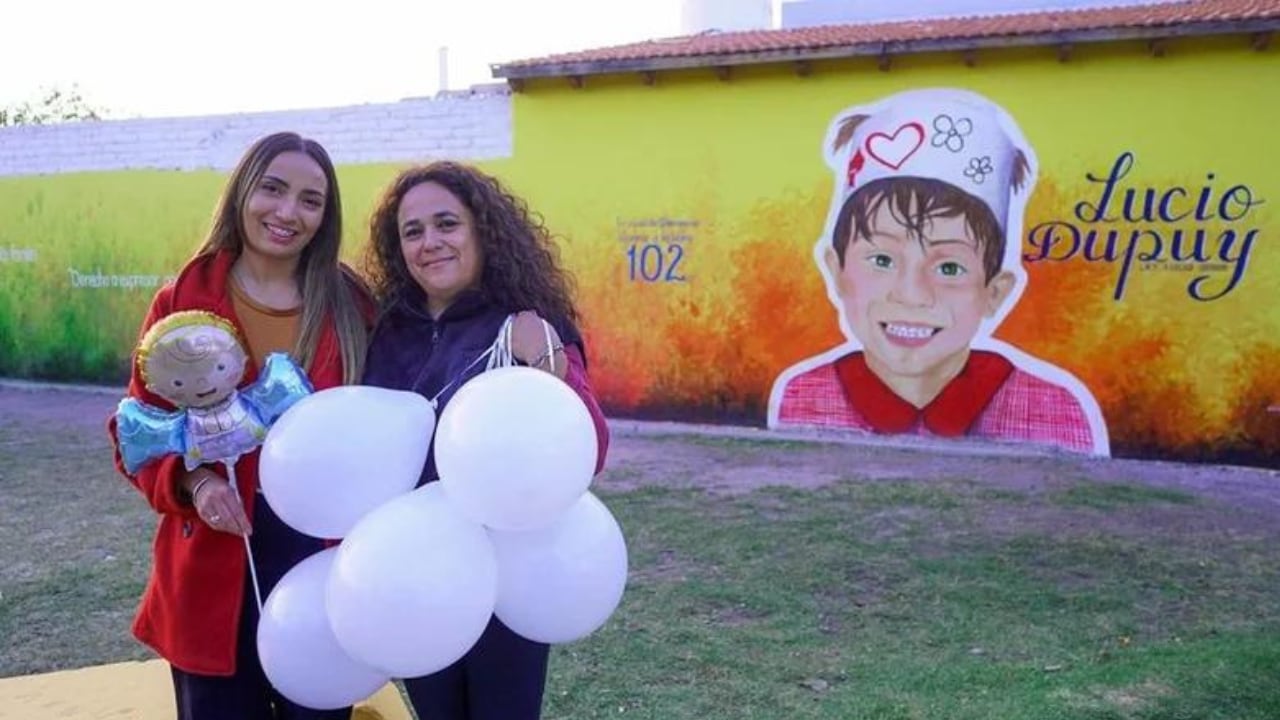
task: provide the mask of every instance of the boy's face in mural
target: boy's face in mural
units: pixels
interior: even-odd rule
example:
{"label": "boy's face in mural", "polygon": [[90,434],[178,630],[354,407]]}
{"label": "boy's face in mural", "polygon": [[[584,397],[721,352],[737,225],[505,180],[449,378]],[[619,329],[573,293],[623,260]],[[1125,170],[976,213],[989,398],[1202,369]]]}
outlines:
{"label": "boy's face in mural", "polygon": [[881,202],[870,217],[870,236],[864,236],[853,227],[842,263],[836,250],[829,246],[824,257],[839,294],[849,326],[863,345],[869,367],[885,380],[893,376],[945,380],[957,375],[967,359],[970,345],[983,319],[993,316],[1014,287],[1014,277],[1003,270],[988,281],[984,270],[981,245],[972,234],[963,215],[935,216],[923,223],[923,235],[917,236],[895,215],[890,202]]}

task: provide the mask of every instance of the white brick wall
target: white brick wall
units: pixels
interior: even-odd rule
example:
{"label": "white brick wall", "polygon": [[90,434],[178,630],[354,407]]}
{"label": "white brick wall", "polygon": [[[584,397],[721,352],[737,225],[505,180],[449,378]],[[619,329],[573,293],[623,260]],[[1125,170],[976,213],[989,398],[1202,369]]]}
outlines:
{"label": "white brick wall", "polygon": [[0,128],[0,177],[8,176],[130,169],[225,170],[233,167],[250,144],[261,136],[286,129],[320,141],[338,165],[377,162],[406,162],[443,158],[472,161],[509,157],[512,152],[512,126],[510,96],[505,87],[479,86],[470,90],[443,93],[435,97],[388,103],[317,109],[197,117],[86,122]]}

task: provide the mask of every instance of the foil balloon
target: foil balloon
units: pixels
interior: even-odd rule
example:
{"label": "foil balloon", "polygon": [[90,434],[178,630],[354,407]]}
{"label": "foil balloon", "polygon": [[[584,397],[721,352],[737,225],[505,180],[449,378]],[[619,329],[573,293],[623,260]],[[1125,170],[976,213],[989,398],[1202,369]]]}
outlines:
{"label": "foil balloon", "polygon": [[232,462],[261,445],[271,424],[301,398],[314,391],[304,372],[284,353],[270,353],[258,378],[243,390],[237,387],[244,376],[248,357],[231,322],[212,313],[192,310],[172,313],[153,325],[140,342],[135,356],[146,388],[178,408],[170,412],[129,397],[120,401],[116,415],[120,453],[127,472],[134,473],[151,460],[170,454],[180,454],[188,471],[206,462]]}

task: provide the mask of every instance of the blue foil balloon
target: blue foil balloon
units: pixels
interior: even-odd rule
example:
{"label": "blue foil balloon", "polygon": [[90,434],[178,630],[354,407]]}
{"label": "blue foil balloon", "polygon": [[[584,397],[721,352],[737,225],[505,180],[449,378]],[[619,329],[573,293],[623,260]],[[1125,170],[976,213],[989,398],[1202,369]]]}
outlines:
{"label": "blue foil balloon", "polygon": [[130,396],[120,401],[116,414],[118,445],[125,468],[131,475],[153,458],[169,454],[185,454],[185,415],[183,411],[167,412],[145,404]]}
{"label": "blue foil balloon", "polygon": [[247,356],[236,337],[235,327],[222,318],[204,311],[183,311],[165,317],[150,329],[139,345],[138,360],[146,388],[174,404],[177,409],[169,412],[130,397],[121,400],[116,413],[118,446],[126,471],[133,474],[151,460],[172,454],[181,455],[188,470],[208,462],[232,462],[261,445],[270,426],[297,401],[314,391],[306,375],[285,352],[269,354],[259,378],[241,390],[236,387],[244,374]]}
{"label": "blue foil balloon", "polygon": [[257,380],[241,392],[247,402],[256,409],[260,417],[268,426],[272,424],[297,401],[314,392],[313,387],[307,377],[286,353],[271,353],[267,358],[262,372]]}

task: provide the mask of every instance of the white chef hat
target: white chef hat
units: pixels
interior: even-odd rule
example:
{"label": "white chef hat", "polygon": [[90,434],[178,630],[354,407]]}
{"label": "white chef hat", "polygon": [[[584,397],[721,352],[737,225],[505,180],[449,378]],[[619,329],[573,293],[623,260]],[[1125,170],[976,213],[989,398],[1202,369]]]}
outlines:
{"label": "white chef hat", "polygon": [[976,198],[989,207],[1002,230],[1009,231],[1011,198],[1018,192],[1030,193],[1031,156],[1012,121],[986,99],[962,90],[930,89],[902,92],[872,106],[857,109],[833,122],[826,145],[827,162],[837,174],[842,200],[872,181],[884,178],[910,177],[941,180]]}

